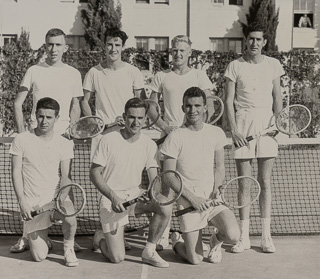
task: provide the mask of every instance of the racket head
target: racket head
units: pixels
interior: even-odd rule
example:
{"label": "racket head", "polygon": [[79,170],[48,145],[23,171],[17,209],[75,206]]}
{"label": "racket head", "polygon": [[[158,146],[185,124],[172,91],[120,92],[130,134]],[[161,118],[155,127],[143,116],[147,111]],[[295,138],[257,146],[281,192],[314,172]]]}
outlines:
{"label": "racket head", "polygon": [[[144,100],[144,101],[147,105],[147,114],[145,122],[143,126],[142,125],[142,129],[147,129],[154,125],[159,119],[161,115],[161,109],[158,103],[152,100],[148,99]],[[154,120],[152,121],[150,117],[148,117],[148,111],[151,109],[149,108],[153,108],[154,114],[157,113],[157,114]]]}
{"label": "racket head", "polygon": [[55,200],[56,209],[63,215],[66,217],[70,217],[78,215],[84,208],[86,203],[86,195],[84,189],[79,185],[74,183],[66,185],[60,188],[56,197]]}
{"label": "racket head", "polygon": [[306,107],[302,105],[296,104],[287,107],[282,110],[276,118],[275,121],[278,130],[283,133],[289,135],[294,135],[299,133],[303,131],[308,127],[311,122],[311,114],[310,110]]}
{"label": "racket head", "polygon": [[183,189],[182,180],[179,174],[174,171],[169,170],[162,173],[155,178],[152,183],[148,191],[151,199],[155,202],[163,206],[171,204],[178,200],[182,193]]}
{"label": "racket head", "polygon": [[92,138],[98,135],[103,132],[105,125],[103,121],[100,117],[94,116],[88,116],[78,119],[76,122],[69,126],[69,132],[72,138],[77,139],[87,139]]}
{"label": "racket head", "polygon": [[250,176],[239,176],[232,179],[225,185],[219,187],[219,192],[222,202],[227,206],[231,208],[235,208],[236,209],[245,207],[250,205],[256,201],[259,197],[261,189],[259,182],[254,178]]}
{"label": "racket head", "polygon": [[216,123],[222,116],[224,112],[224,104],[222,100],[217,96],[211,95],[213,96],[208,96],[206,100],[207,104],[207,108],[209,104],[209,108],[214,108],[213,112],[211,109],[207,110],[206,114],[205,115],[205,122],[212,125]]}

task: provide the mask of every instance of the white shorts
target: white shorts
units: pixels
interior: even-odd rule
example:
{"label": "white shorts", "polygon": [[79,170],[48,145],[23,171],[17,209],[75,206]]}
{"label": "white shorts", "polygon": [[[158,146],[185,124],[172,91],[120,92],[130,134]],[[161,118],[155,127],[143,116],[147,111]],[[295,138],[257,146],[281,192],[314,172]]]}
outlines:
{"label": "white shorts", "polygon": [[[46,211],[36,216],[31,220],[25,222],[24,225],[24,229],[27,234],[37,231],[38,231],[50,228],[53,224],[55,224],[57,220],[54,220],[53,215],[54,211]],[[64,203],[64,207],[69,208],[68,212],[72,212],[73,206],[72,202],[68,197],[67,199]]]}
{"label": "white shorts", "polygon": [[[218,206],[212,207],[202,212],[198,211],[193,211],[184,215],[180,216],[179,217],[180,226],[180,230],[184,233],[195,231],[205,228],[208,224],[210,220],[224,210],[229,209],[223,205]],[[209,197],[213,189],[204,189],[200,187],[193,188],[188,188],[191,192],[197,196],[205,198],[209,198]],[[191,206],[190,202],[183,198],[179,198],[178,203],[178,208],[181,209],[187,208]]]}
{"label": "white shorts", "polygon": [[[272,115],[272,111],[264,109],[239,109],[236,113],[236,124],[239,132],[248,136],[253,135],[269,127],[271,121]],[[250,159],[254,158],[275,157],[278,155],[278,143],[276,139],[267,135],[263,135],[258,138],[250,141],[248,145],[243,147],[237,148],[232,143],[232,148],[234,156],[234,159]]]}
{"label": "white shorts", "polygon": [[[121,213],[117,213],[112,210],[112,204],[110,200],[104,196],[101,196],[99,203],[100,220],[102,227],[103,232],[106,233],[113,231],[129,223],[129,220],[128,216],[134,214],[135,205],[130,206],[127,210]],[[140,188],[133,188],[135,189],[124,191],[114,191],[119,197],[126,200],[130,200],[135,198],[139,196],[142,192]]]}

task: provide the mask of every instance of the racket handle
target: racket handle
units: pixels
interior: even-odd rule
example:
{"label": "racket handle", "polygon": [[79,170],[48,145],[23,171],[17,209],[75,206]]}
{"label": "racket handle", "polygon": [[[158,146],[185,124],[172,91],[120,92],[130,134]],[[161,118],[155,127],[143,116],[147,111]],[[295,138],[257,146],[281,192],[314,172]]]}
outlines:
{"label": "racket handle", "polygon": [[38,211],[37,211],[31,211],[31,216],[34,217],[40,214],[39,213]]}
{"label": "racket handle", "polygon": [[[249,136],[247,137],[246,138],[246,139],[248,142],[254,139],[254,137],[253,136]],[[234,145],[235,147],[239,147],[238,146],[235,142]]]}
{"label": "racket handle", "polygon": [[195,211],[196,209],[192,207],[190,207],[180,210],[176,211],[174,214],[175,217],[178,217],[190,212]]}
{"label": "racket handle", "polygon": [[157,146],[158,146],[164,142],[167,136],[168,135],[165,136],[161,138],[156,141]]}
{"label": "racket handle", "polygon": [[124,207],[125,208],[126,208],[135,203],[139,201],[139,199],[137,198],[129,201],[127,201],[122,204]]}

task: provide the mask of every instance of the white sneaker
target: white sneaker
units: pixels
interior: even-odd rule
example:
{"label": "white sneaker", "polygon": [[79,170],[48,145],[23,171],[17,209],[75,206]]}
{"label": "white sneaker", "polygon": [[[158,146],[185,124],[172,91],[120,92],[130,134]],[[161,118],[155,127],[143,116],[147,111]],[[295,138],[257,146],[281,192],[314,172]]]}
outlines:
{"label": "white sneaker", "polygon": [[169,267],[169,263],[162,259],[159,255],[155,250],[151,250],[151,251],[145,248],[142,253],[142,261],[145,263],[161,268],[167,268]]}
{"label": "white sneaker", "polygon": [[67,249],[64,254],[65,261],[65,265],[68,267],[75,267],[79,265],[78,259],[77,258],[73,249]]}
{"label": "white sneaker", "polygon": [[220,263],[222,260],[222,254],[221,247],[223,242],[218,242],[218,244],[216,244],[215,238],[217,237],[214,235],[212,235],[210,239],[210,251],[208,255],[208,258],[209,262],[214,263]]}
{"label": "white sneaker", "polygon": [[245,251],[245,250],[249,250],[251,247],[250,240],[248,239],[244,240],[243,238],[240,238],[238,242],[231,248],[231,252],[234,253],[241,253]]}
{"label": "white sneaker", "polygon": [[180,233],[178,232],[172,232],[170,237],[172,245],[172,249],[175,254],[176,254],[175,247],[175,245],[179,242],[184,242],[184,241]]}
{"label": "white sneaker", "polygon": [[261,241],[261,247],[263,251],[263,252],[268,253],[272,253],[276,252],[276,249],[273,242],[272,238],[270,237],[271,238],[263,239]]}
{"label": "white sneaker", "polygon": [[167,236],[162,236],[159,240],[156,245],[156,251],[161,251],[168,247],[169,245],[169,240]]}
{"label": "white sneaker", "polygon": [[15,245],[11,246],[10,251],[12,253],[20,253],[24,251],[29,249],[29,243],[27,238],[23,237],[21,237],[17,242]]}
{"label": "white sneaker", "polygon": [[101,252],[99,244],[101,240],[105,238],[102,230],[96,230],[93,238],[93,244],[92,249],[96,252]]}

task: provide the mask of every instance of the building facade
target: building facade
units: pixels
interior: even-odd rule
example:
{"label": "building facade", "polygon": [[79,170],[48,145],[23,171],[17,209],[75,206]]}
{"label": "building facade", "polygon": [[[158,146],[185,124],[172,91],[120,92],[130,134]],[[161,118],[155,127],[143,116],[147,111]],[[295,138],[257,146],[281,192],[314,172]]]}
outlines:
{"label": "building facade", "polygon": [[[243,36],[240,21],[245,22],[247,13],[252,1],[248,0],[114,0],[115,4],[120,3],[122,8],[122,23],[123,29],[129,36],[126,47],[141,47],[148,50],[152,49],[161,50],[167,49],[172,38],[178,34],[188,34],[193,42],[193,48],[198,50],[227,51],[231,50],[240,53],[243,48]],[[85,46],[84,33],[81,18],[81,10],[87,8],[87,0],[0,0],[0,46],[16,39],[23,29],[30,33],[30,43],[33,48],[38,48],[43,44],[45,34],[50,28],[57,27],[65,31],[69,38],[69,44],[76,49]],[[274,0],[276,7],[280,11],[276,42],[280,51],[287,51],[292,49],[319,50],[320,44],[320,0]],[[302,16],[306,17],[304,24],[299,23]]]}

